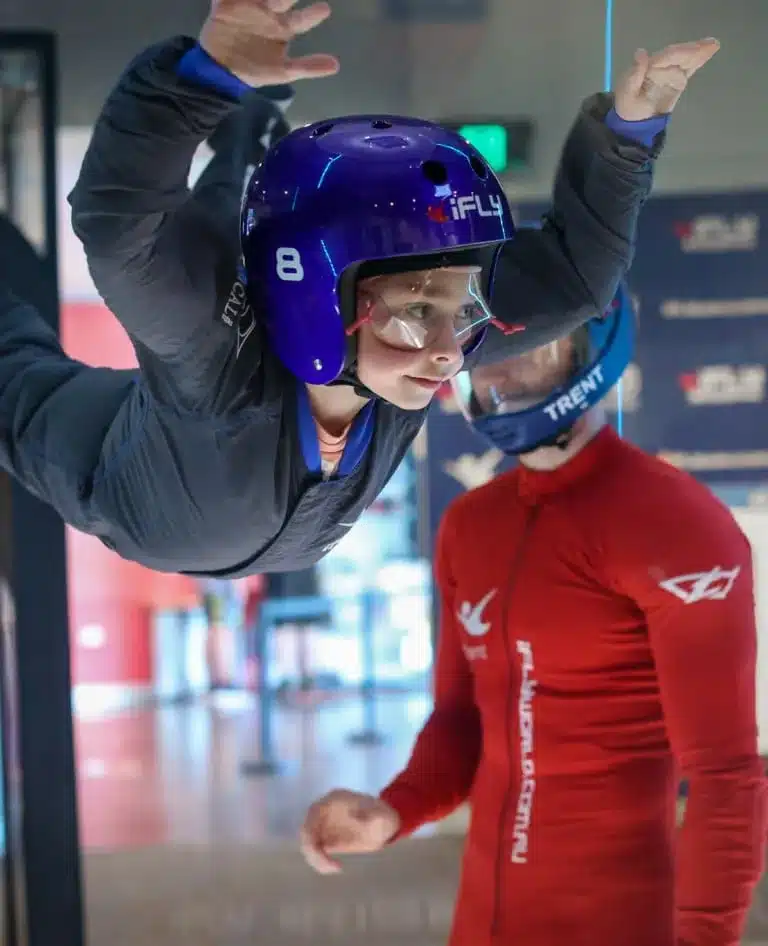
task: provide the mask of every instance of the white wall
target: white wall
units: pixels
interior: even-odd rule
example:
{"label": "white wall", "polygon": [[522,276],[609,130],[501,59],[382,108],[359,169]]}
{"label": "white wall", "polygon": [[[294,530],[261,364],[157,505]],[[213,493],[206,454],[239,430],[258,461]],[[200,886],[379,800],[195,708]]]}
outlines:
{"label": "white wall", "polygon": [[[514,182],[518,197],[538,197],[546,195],[560,144],[582,97],[602,86],[604,0],[489,0],[490,18],[479,24],[407,26],[382,20],[380,0],[333,0],[333,17],[302,48],[327,49],[340,55],[343,70],[335,79],[299,83],[295,119],[300,121],[358,111],[401,111],[433,118],[461,112],[532,116],[540,125],[533,172]],[[724,44],[719,56],[698,78],[677,113],[658,178],[659,190],[715,189],[768,185],[768,62],[763,45],[768,34],[768,1],[758,0],[615,0],[615,70],[627,63],[638,44],[654,50],[671,42],[715,34]],[[46,27],[57,31],[60,51],[61,116],[64,126],[90,126],[112,83],[133,55],[149,43],[179,32],[195,34],[204,16],[209,0],[190,0],[182,5],[169,0],[67,0],[4,0],[0,5],[0,28]]]}
{"label": "white wall", "polygon": [[[356,111],[400,111],[436,119],[460,113],[533,117],[538,126],[533,169],[510,182],[513,199],[546,197],[561,144],[581,99],[602,86],[604,46],[604,0],[489,0],[489,19],[477,24],[402,25],[382,20],[379,0],[334,0],[332,20],[302,45],[338,52],[343,65],[339,77],[300,84],[292,118],[298,122]],[[722,40],[723,49],[692,86],[675,115],[666,151],[659,165],[656,191],[711,190],[768,185],[768,61],[763,46],[768,33],[767,0],[615,0],[614,72],[621,71],[639,44],[654,50],[670,42],[714,34]],[[149,43],[177,32],[195,33],[204,17],[209,0],[191,0],[181,6],[168,0],[116,0],[110,4],[87,0],[8,0],[0,4],[0,28],[47,28],[57,30],[61,76],[60,113],[65,128],[90,126],[111,85],[133,55]],[[71,181],[82,132],[66,130],[62,136],[62,177]],[[63,240],[64,251],[74,270],[83,269],[75,251]],[[82,273],[73,281],[78,292],[82,286]]]}
{"label": "white wall", "polygon": [[[493,0],[491,17],[460,64],[445,57],[439,41],[430,42],[427,29],[416,30],[411,52],[414,64],[410,106],[414,112],[431,118],[455,112],[534,116],[539,125],[535,170],[514,183],[517,197],[546,195],[562,141],[582,97],[603,87],[603,0]],[[616,0],[614,26],[615,74],[625,69],[638,45],[654,50],[673,42],[714,35],[722,41],[721,53],[695,79],[676,113],[657,180],[659,191],[730,189],[734,187],[768,185],[768,65],[764,44],[768,33],[768,2],[764,0],[644,0],[640,3]]]}
{"label": "white wall", "polygon": [[70,223],[70,209],[66,199],[76,181],[80,165],[85,152],[90,135],[90,129],[64,129],[59,135],[57,147],[58,166],[57,173],[59,274],[60,291],[64,302],[94,300],[98,297],[89,274],[82,245],[72,231]]}
{"label": "white wall", "polygon": [[[92,123],[108,91],[131,59],[148,45],[178,34],[196,36],[211,3],[207,0],[9,0],[0,0],[0,29],[49,29],[56,32],[61,76],[60,107],[62,125],[83,127]],[[379,16],[379,0],[333,0],[333,17],[303,44],[340,54],[345,62],[343,75],[320,83],[303,83],[301,95],[309,113],[324,116],[354,111],[407,109],[409,69],[401,25],[383,22]]]}

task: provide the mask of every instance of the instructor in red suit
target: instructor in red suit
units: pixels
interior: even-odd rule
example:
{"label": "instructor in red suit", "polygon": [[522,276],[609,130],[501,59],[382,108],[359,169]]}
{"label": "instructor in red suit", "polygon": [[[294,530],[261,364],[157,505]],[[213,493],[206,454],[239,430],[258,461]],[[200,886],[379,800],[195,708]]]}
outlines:
{"label": "instructor in red suit", "polygon": [[[435,564],[442,609],[434,706],[405,769],[377,798],[343,790],[333,791],[310,808],[301,836],[305,857],[321,872],[339,870],[339,854],[374,851],[470,802],[472,814],[450,943],[454,946],[737,946],[765,857],[767,784],[758,751],[756,715],[756,636],[751,549],[728,510],[698,481],[624,441],[608,426],[600,401],[621,375],[631,357],[635,318],[623,291],[610,312],[566,338],[528,354],[464,371],[454,382],[454,393],[475,429],[520,462],[516,469],[462,496],[449,507],[441,525]],[[689,798],[683,826],[676,827],[676,795],[681,776],[689,783]]]}

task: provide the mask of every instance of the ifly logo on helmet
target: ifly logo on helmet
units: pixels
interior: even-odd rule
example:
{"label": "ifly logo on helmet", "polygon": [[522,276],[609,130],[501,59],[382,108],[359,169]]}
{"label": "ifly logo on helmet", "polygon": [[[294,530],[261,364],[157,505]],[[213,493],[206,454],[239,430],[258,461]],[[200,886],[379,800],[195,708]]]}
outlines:
{"label": "ifly logo on helmet", "polygon": [[453,221],[462,221],[475,214],[481,217],[502,217],[503,213],[502,201],[497,195],[489,195],[486,204],[481,196],[476,194],[460,196],[451,196],[442,200],[439,204],[427,206],[427,215],[430,220],[436,223],[447,223]]}

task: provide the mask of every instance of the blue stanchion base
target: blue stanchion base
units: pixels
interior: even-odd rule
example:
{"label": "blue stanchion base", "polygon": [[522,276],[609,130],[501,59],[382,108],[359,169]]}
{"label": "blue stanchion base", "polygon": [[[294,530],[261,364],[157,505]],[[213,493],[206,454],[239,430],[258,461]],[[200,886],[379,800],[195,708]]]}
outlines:
{"label": "blue stanchion base", "polygon": [[368,729],[357,732],[350,733],[347,738],[348,742],[353,745],[364,746],[375,746],[380,745],[385,742],[385,738],[383,734],[375,730]]}
{"label": "blue stanchion base", "polygon": [[258,759],[256,760],[246,760],[241,763],[240,768],[241,774],[246,777],[269,777],[281,774],[282,768],[278,762],[266,759]]}

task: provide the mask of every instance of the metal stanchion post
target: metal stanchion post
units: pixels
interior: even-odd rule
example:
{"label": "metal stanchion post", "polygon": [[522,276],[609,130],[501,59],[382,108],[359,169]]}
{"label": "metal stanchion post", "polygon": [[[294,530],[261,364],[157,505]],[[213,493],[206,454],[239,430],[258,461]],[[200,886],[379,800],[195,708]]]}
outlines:
{"label": "metal stanchion post", "polygon": [[248,776],[270,776],[278,774],[280,769],[274,753],[272,724],[273,694],[269,678],[268,655],[268,646],[269,636],[274,625],[268,601],[263,607],[256,631],[256,643],[255,652],[257,671],[256,681],[259,704],[259,747],[258,758],[244,760],[241,764],[241,774]]}
{"label": "metal stanchion post", "polygon": [[361,694],[363,714],[363,730],[349,734],[348,740],[352,745],[367,746],[379,745],[384,741],[384,737],[377,727],[376,682],[376,667],[374,643],[375,625],[379,596],[374,589],[365,589],[361,596],[362,613],[361,622],[361,648],[363,677],[361,685]]}
{"label": "metal stanchion post", "polygon": [[255,650],[257,665],[257,683],[260,709],[259,732],[259,753],[257,759],[246,759],[241,764],[241,774],[248,776],[261,776],[279,774],[281,767],[275,756],[272,724],[273,720],[274,692],[270,679],[268,663],[268,642],[278,622],[282,620],[303,621],[323,619],[331,612],[331,604],[326,597],[310,597],[295,599],[280,599],[264,602],[257,630],[257,640]]}

